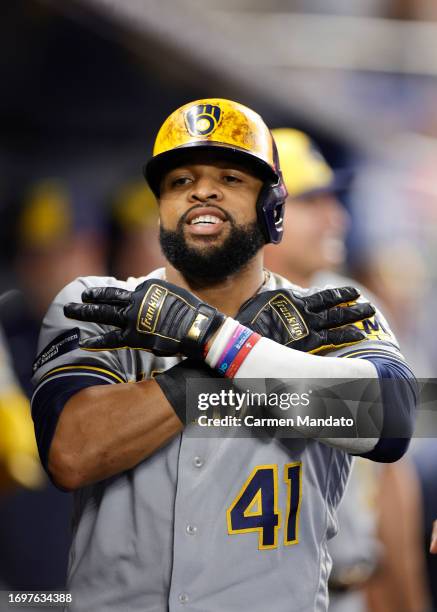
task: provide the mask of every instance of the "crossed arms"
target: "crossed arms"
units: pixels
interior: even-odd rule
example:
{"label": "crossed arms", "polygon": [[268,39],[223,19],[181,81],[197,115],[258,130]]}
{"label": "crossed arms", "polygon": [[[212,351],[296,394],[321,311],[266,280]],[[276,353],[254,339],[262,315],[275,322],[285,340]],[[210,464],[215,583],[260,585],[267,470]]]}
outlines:
{"label": "crossed arms", "polygon": [[[86,349],[111,350],[127,346],[151,351],[164,356],[183,352],[191,358],[150,380],[124,384],[89,384],[66,395],[64,382],[55,378],[46,384],[52,392],[34,394],[33,408],[38,440],[44,438],[38,425],[45,415],[56,415],[40,449],[46,468],[58,487],[70,490],[98,481],[133,467],[152,454],[183,430],[184,425],[185,382],[190,376],[222,374],[232,372],[232,377],[250,376],[274,377],[284,372],[290,377],[372,378],[378,376],[376,367],[368,360],[316,356],[319,351],[354,344],[363,340],[363,334],[350,324],[372,315],[375,310],[367,304],[355,304],[358,292],[351,289],[322,291],[305,299],[289,291],[263,292],[242,307],[236,321],[225,317],[187,292],[162,281],[156,281],[169,299],[161,305],[157,336],[138,331],[138,322],[147,305],[146,295],[153,295],[152,280],[132,292],[102,289],[86,291],[83,296],[85,304],[68,305],[65,310],[69,317],[120,327],[96,339],[85,339]],[[303,331],[290,341],[290,330],[279,322],[284,294],[290,311],[295,313]],[[371,452],[378,440],[372,440],[370,448],[345,448],[350,452]],[[244,354],[246,343],[255,345]],[[266,364],[266,350],[270,356]]]}

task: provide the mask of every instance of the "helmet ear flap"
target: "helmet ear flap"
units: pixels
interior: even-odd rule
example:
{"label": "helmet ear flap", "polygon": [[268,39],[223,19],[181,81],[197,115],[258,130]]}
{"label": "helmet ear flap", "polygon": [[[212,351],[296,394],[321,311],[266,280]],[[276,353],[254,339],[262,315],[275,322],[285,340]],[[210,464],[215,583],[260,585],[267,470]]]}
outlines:
{"label": "helmet ear flap", "polygon": [[260,192],[257,203],[257,218],[264,235],[266,243],[278,244],[282,240],[283,230],[283,218],[285,210],[285,201],[287,196],[287,192],[283,183],[280,181],[274,185],[267,183],[263,186]]}
{"label": "helmet ear flap", "polygon": [[283,181],[279,161],[279,155],[275,141],[272,135],[272,145],[273,161],[276,174],[278,178],[277,182],[273,184],[268,182],[264,184],[259,195],[257,203],[257,211],[258,221],[264,234],[267,243],[277,244],[281,242],[283,234],[283,219],[285,211],[285,203],[288,195],[287,190]]}

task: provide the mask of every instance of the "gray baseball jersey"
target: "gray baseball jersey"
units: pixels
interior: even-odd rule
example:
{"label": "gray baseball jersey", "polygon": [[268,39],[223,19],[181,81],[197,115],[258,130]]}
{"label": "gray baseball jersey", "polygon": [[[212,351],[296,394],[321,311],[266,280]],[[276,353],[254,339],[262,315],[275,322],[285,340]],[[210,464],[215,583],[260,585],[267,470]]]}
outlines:
{"label": "gray baseball jersey", "polygon": [[[275,612],[326,611],[328,603],[327,584],[331,564],[326,541],[336,533],[335,509],[343,493],[353,459],[342,451],[313,440],[303,439],[284,440],[249,438],[196,438],[186,435],[186,430],[135,468],[74,492],[73,541],[69,562],[68,585],[74,599],[69,611],[154,612],[188,610],[195,612],[263,612],[272,608]],[[35,398],[56,382],[74,390],[78,381],[90,384],[115,384],[132,382],[150,378],[154,372],[167,369],[178,362],[178,358],[159,358],[148,352],[127,349],[89,353],[78,348],[78,330],[83,337],[107,331],[107,327],[89,323],[76,323],[63,316],[63,305],[68,302],[80,302],[82,290],[92,286],[119,286],[132,290],[147,277],[120,281],[113,278],[89,277],[77,279],[59,293],[45,317],[39,342],[39,355],[35,363]],[[377,338],[374,325],[360,349],[382,346],[393,354],[398,351],[389,331],[381,331],[385,338]],[[261,290],[294,286],[281,277],[271,274]],[[146,278],[163,278],[164,270],[160,268]]]}

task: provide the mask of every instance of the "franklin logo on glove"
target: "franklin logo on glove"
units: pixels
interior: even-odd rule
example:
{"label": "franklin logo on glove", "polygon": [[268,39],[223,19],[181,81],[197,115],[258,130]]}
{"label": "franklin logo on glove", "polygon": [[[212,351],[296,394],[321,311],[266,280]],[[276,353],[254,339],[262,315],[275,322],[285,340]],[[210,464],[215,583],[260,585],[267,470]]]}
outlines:
{"label": "franklin logo on glove", "polygon": [[278,313],[280,319],[289,333],[292,340],[299,340],[309,335],[309,331],[304,321],[291,301],[291,300],[284,295],[280,294],[270,301],[271,308]]}
{"label": "franklin logo on glove", "polygon": [[139,332],[146,333],[153,333],[155,330],[162,305],[168,292],[162,287],[158,285],[152,285],[144,297],[140,310],[140,315],[138,320],[137,329]]}

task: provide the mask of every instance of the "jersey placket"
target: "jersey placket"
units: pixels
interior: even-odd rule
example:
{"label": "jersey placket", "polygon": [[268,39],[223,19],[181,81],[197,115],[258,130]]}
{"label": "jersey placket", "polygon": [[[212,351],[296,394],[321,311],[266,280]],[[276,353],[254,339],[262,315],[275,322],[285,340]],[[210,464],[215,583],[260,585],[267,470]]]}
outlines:
{"label": "jersey placket", "polygon": [[169,597],[169,612],[187,609],[197,609],[191,607],[196,599],[204,594],[199,592],[200,581],[199,577],[202,573],[204,552],[208,549],[208,517],[202,516],[203,508],[194,500],[193,491],[200,485],[199,480],[207,478],[210,471],[209,461],[215,440],[192,438],[186,435],[182,435],[178,467],[178,476],[174,515],[173,567]]}

